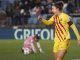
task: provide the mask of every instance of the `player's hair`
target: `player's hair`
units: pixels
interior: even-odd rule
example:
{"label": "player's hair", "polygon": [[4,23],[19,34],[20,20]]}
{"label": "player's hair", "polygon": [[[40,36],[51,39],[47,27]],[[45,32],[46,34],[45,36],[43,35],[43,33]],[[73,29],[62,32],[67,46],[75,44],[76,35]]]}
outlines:
{"label": "player's hair", "polygon": [[39,41],[40,37],[37,33],[35,36]]}
{"label": "player's hair", "polygon": [[64,2],[63,1],[59,1],[57,2],[52,4],[52,6],[54,6],[60,10],[61,12],[63,9]]}

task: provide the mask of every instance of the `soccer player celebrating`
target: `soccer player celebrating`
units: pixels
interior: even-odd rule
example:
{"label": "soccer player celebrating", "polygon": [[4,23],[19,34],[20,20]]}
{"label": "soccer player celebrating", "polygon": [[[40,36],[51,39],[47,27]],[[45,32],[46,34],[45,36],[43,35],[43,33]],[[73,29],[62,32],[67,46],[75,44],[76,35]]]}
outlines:
{"label": "soccer player celebrating", "polygon": [[22,49],[22,52],[27,55],[33,53],[37,53],[37,50],[42,53],[43,53],[43,51],[40,45],[39,41],[40,37],[37,35],[33,35],[35,36],[30,36],[24,41],[24,45]]}
{"label": "soccer player celebrating", "polygon": [[54,44],[53,48],[54,56],[55,60],[63,60],[66,53],[67,53],[67,49],[70,42],[70,38],[69,27],[71,27],[75,34],[77,38],[78,43],[80,44],[80,38],[79,33],[75,25],[71,20],[71,17],[62,11],[63,9],[63,3],[64,2],[61,1],[57,2],[53,4],[52,5],[52,13],[54,13],[54,15],[48,20],[46,20],[40,16],[38,18],[40,21],[46,25],[55,25],[55,33]]}

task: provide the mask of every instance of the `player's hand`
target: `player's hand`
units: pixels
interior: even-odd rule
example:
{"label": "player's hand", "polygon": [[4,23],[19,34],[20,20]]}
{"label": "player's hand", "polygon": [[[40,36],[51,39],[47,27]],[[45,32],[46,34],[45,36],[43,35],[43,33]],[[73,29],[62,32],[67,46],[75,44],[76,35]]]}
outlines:
{"label": "player's hand", "polygon": [[39,52],[42,53],[44,53],[44,51]]}
{"label": "player's hand", "polygon": [[40,53],[44,53],[44,51],[40,51]]}
{"label": "player's hand", "polygon": [[42,20],[42,18],[39,14],[38,19],[38,20]]}

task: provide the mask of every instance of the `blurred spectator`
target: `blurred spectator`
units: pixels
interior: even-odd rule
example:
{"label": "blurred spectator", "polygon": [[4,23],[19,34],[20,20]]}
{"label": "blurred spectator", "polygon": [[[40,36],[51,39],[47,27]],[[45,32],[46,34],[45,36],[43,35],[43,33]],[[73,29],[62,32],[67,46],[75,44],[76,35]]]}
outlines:
{"label": "blurred spectator", "polygon": [[32,15],[30,19],[29,18],[29,23],[37,24],[38,20],[37,18],[40,14],[41,16],[42,9],[40,5],[36,5],[32,10],[31,12],[30,10],[31,15]]}
{"label": "blurred spectator", "polygon": [[21,11],[23,12],[19,14],[21,15],[21,19],[23,22],[23,24],[27,24],[28,23],[28,19],[30,16],[29,9],[31,8],[30,5],[30,0],[21,0],[19,3],[20,9],[20,13]]}
{"label": "blurred spectator", "polygon": [[67,13],[71,14],[69,13],[74,13],[75,11],[76,10],[74,5],[72,1],[69,1],[67,7],[66,6],[67,12]]}
{"label": "blurred spectator", "polygon": [[[63,1],[64,3],[64,8],[63,6],[64,11],[70,14],[70,13],[74,13],[76,10],[76,12],[80,12],[80,3],[79,5],[80,0],[70,0],[72,1],[66,0],[0,0],[0,5],[1,3],[0,7],[1,5],[0,10],[1,11],[6,11],[7,17],[8,16],[10,16],[11,17],[12,25],[27,25],[29,21],[30,24],[37,24],[41,23],[37,20],[37,16],[41,15],[45,17],[46,16],[49,14],[53,13],[52,12],[51,8],[52,8],[51,4],[56,2],[59,1]],[[5,9],[6,7],[6,10]]]}
{"label": "blurred spectator", "polygon": [[40,5],[36,5],[33,9],[32,12],[32,14],[37,16],[41,14],[41,6]]}
{"label": "blurred spectator", "polygon": [[1,6],[1,2],[3,1],[0,0],[0,8]]}
{"label": "blurred spectator", "polygon": [[7,0],[12,4],[13,4],[15,0]]}
{"label": "blurred spectator", "polygon": [[52,6],[53,0],[47,0],[47,6],[49,15],[50,14],[52,13]]}
{"label": "blurred spectator", "polygon": [[16,4],[15,7],[15,9],[13,17],[14,20],[12,20],[13,25],[22,25],[22,23],[20,13],[20,9],[18,4]]}
{"label": "blurred spectator", "polygon": [[68,4],[66,3],[64,3],[63,10],[66,14],[67,12],[67,8]]}
{"label": "blurred spectator", "polygon": [[74,6],[75,4],[76,12],[79,13],[80,13],[80,0],[73,0]]}
{"label": "blurred spectator", "polygon": [[28,0],[22,0],[18,3],[21,3],[20,8],[22,9],[29,10],[30,6],[30,1]]}
{"label": "blurred spectator", "polygon": [[69,0],[60,0],[64,2],[65,3],[69,3],[67,2],[71,0]]}
{"label": "blurred spectator", "polygon": [[54,2],[63,1],[64,3],[68,3],[69,0],[53,0]]}
{"label": "blurred spectator", "polygon": [[47,1],[46,0],[42,0],[41,3],[42,6],[46,6],[47,5]]}

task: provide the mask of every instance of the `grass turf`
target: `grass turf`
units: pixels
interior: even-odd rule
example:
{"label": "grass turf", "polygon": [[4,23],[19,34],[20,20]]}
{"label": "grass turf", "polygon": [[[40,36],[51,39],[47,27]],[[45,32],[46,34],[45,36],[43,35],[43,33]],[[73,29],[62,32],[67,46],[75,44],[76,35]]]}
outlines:
{"label": "grass turf", "polygon": [[[47,41],[40,41],[41,44],[43,48],[43,50],[46,52],[42,54],[40,53],[28,55],[23,55],[21,51],[21,48],[23,44],[23,41],[17,40],[0,40],[0,60],[54,60],[53,57],[52,49],[53,45],[53,41],[45,40]],[[68,51],[67,55],[66,55],[64,60],[69,60],[76,59],[80,59],[80,48],[77,44],[75,40],[72,40],[69,48]]]}

